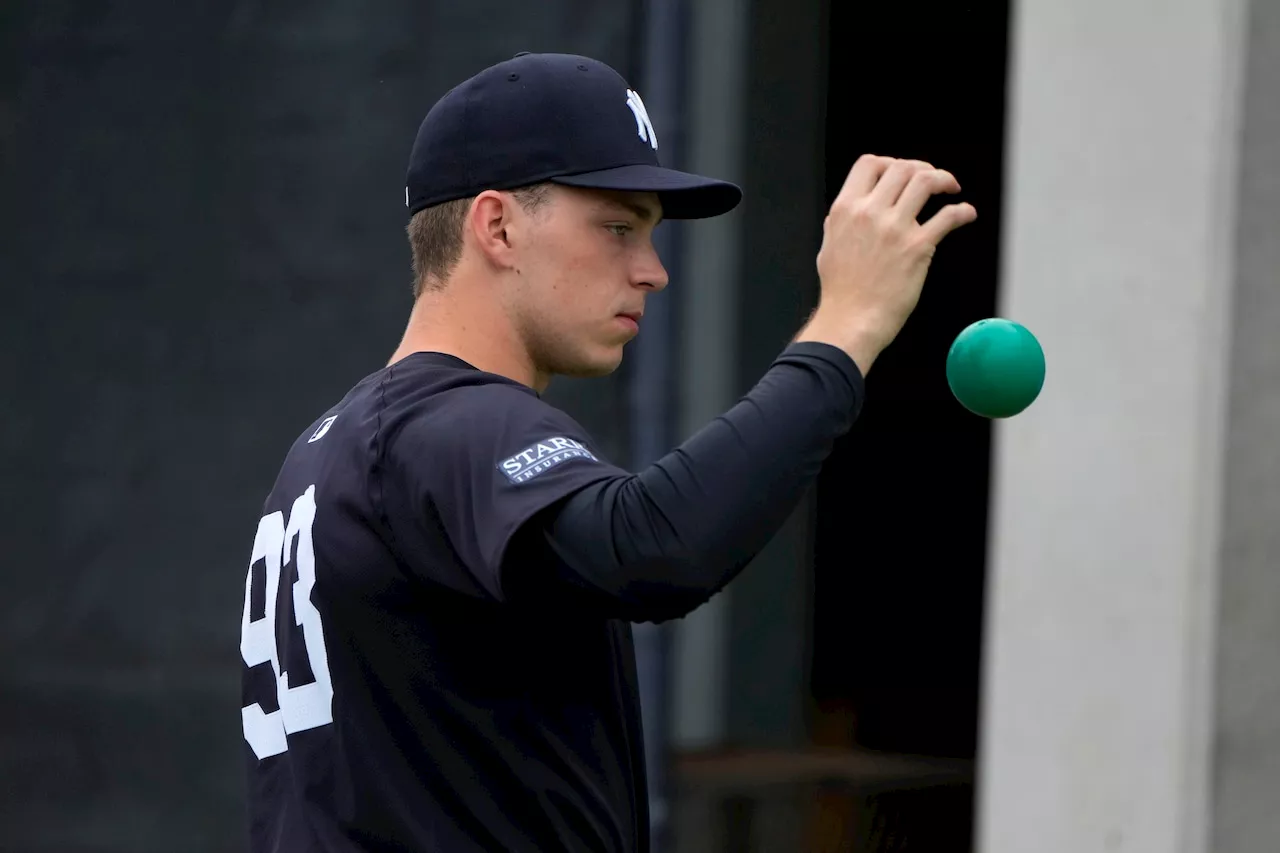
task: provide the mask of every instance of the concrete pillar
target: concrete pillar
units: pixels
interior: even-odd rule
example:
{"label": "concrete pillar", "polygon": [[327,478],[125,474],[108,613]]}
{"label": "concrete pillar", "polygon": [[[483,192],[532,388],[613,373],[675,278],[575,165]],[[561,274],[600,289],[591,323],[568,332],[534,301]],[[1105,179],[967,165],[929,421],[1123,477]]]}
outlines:
{"label": "concrete pillar", "polygon": [[[686,223],[682,302],[680,441],[685,439],[732,405],[737,396],[736,361],[742,213],[740,209],[729,215]],[[702,0],[691,5],[690,55],[686,153],[688,170],[741,182],[748,8],[746,0]],[[672,745],[679,750],[720,747],[724,737],[728,622],[731,587],[676,624],[673,641]]]}
{"label": "concrete pillar", "polygon": [[1233,240],[1234,279],[1221,517],[1215,661],[1210,850],[1219,853],[1271,850],[1280,846],[1280,582],[1280,176],[1275,153],[1280,150],[1280,4],[1272,0],[1252,0],[1243,52],[1243,109],[1239,129],[1240,154]]}
{"label": "concrete pillar", "polygon": [[1273,849],[1280,834],[1280,669],[1274,665],[1280,634],[1280,450],[1280,178],[1273,161],[1280,137],[1280,5],[1270,0],[1022,0],[1014,9],[1006,218],[1000,313],[1029,325],[1045,345],[1049,371],[1043,395],[1029,411],[997,428],[978,807],[978,848],[984,853],[1110,851],[1253,851]]}

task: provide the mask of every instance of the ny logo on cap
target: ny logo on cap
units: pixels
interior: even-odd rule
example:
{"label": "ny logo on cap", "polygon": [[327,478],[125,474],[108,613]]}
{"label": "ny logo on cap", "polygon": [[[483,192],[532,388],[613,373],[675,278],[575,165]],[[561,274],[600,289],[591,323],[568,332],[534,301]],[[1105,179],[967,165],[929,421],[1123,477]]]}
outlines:
{"label": "ny logo on cap", "polygon": [[656,152],[658,146],[657,137],[644,104],[639,94],[628,88],[627,93],[627,105],[634,114],[637,124],[638,135],[643,140],[648,142]]}

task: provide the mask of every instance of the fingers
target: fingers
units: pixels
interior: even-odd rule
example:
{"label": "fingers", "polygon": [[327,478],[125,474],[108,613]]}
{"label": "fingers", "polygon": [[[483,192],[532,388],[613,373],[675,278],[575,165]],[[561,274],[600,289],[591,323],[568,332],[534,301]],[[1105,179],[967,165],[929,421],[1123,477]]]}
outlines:
{"label": "fingers", "polygon": [[895,162],[893,158],[865,154],[860,156],[851,169],[838,195],[850,199],[867,195],[875,187],[878,181],[891,164]]}
{"label": "fingers", "polygon": [[[865,153],[856,161],[838,195],[837,202],[852,203],[854,199],[861,199],[860,204],[883,210],[892,209],[905,220],[914,223],[932,196],[941,193],[958,193],[961,186],[950,172],[934,168],[931,164],[918,160],[904,160]],[[948,205],[921,226],[923,238],[936,246],[947,234],[975,220],[977,215],[974,207],[966,203]],[[824,233],[830,221],[829,214],[824,223]]]}
{"label": "fingers", "polygon": [[965,203],[946,205],[921,226],[924,238],[932,245],[936,246],[947,235],[958,228],[975,220],[977,216],[976,210],[971,204]]}
{"label": "fingers", "polygon": [[915,175],[923,171],[932,171],[933,167],[929,164],[919,160],[894,160],[889,166],[871,192],[868,200],[873,207],[882,208],[892,207],[897,203],[902,192]]}
{"label": "fingers", "polygon": [[956,193],[960,191],[960,186],[954,176],[945,170],[927,169],[917,171],[910,179],[901,193],[896,206],[904,218],[914,222],[923,208],[933,195],[940,193]]}

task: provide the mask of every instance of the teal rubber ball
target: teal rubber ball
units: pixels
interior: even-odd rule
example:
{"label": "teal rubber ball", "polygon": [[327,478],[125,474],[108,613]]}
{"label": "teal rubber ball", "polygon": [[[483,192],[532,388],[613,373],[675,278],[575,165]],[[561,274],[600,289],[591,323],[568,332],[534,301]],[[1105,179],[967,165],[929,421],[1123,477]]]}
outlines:
{"label": "teal rubber ball", "polygon": [[947,381],[954,396],[966,409],[980,416],[993,419],[1011,417],[1025,410],[1040,395],[1045,379],[1045,359],[1043,350],[1037,338],[1022,324],[1000,318],[989,318],[974,323],[962,330],[951,345],[946,362]]}

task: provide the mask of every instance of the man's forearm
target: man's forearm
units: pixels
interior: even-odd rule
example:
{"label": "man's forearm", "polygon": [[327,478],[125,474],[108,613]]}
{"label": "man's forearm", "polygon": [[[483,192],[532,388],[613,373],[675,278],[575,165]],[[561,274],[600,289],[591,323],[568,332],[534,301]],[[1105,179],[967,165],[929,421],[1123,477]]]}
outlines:
{"label": "man's forearm", "polygon": [[716,593],[744,567],[774,535],[816,477],[835,440],[852,426],[863,401],[863,381],[857,367],[843,351],[821,343],[802,343],[790,345],[750,393],[675,450],[636,475],[597,483],[573,495],[524,535],[525,544],[511,555],[541,550],[547,564],[598,610],[633,621],[659,621],[684,615]]}

